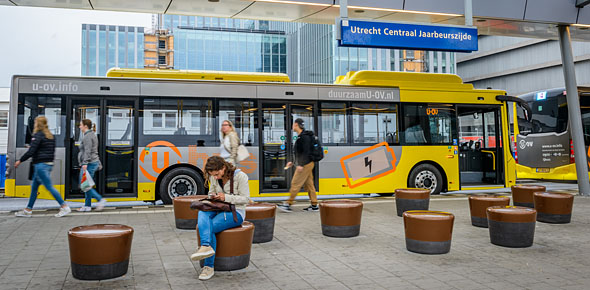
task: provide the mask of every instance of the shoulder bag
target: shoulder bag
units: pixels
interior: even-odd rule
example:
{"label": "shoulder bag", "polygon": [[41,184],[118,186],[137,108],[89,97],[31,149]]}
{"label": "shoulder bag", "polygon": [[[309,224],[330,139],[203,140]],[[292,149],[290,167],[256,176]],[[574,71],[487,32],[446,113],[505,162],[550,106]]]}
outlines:
{"label": "shoulder bag", "polygon": [[[235,205],[227,202],[216,200],[209,198],[205,198],[192,202],[190,208],[194,210],[205,211],[213,211],[232,212],[234,222],[238,221],[237,217],[237,213],[235,207]],[[230,194],[233,194],[234,188],[234,173],[230,177]]]}

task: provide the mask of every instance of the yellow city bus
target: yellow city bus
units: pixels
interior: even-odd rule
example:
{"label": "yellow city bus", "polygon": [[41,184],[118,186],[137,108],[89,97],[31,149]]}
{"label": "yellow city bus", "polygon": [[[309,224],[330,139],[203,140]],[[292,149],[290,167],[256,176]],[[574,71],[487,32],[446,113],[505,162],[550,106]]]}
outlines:
{"label": "yellow city bus", "polygon": [[[56,139],[56,158],[51,180],[66,199],[75,201],[83,196],[79,188],[77,155],[80,133],[77,125],[81,119],[91,119],[99,140],[99,154],[104,168],[96,178],[97,190],[111,201],[158,200],[168,203],[176,196],[206,193],[203,166],[208,157],[219,153],[220,139],[219,128],[223,120],[232,120],[242,143],[249,149],[250,158],[240,163],[239,168],[249,175],[251,197],[287,196],[293,169],[284,170],[285,165],[292,157],[292,147],[297,137],[290,128],[296,118],[304,118],[307,129],[315,132],[322,144],[325,156],[315,169],[316,185],[319,195],[365,194],[375,193],[389,196],[396,188],[413,187],[429,188],[432,193],[470,189],[488,189],[508,187],[515,184],[515,162],[510,152],[507,104],[509,97],[501,90],[477,90],[455,75],[441,74],[367,71],[351,72],[329,85],[289,83],[287,76],[244,73],[226,73],[181,71],[171,72],[117,69],[108,73],[109,77],[70,77],[14,76],[12,85],[11,110],[18,113],[10,115],[8,156],[10,168],[6,183],[6,196],[29,196],[29,161],[14,170],[13,163],[27,150],[32,128],[32,119],[44,114]],[[49,197],[48,192],[42,192],[41,198]],[[488,142],[490,136],[494,136],[494,142]]]}
{"label": "yellow city bus", "polygon": [[[529,120],[525,119],[523,111],[516,109],[516,104],[512,108],[511,117],[513,124],[513,145],[516,161],[517,177],[521,179],[566,180],[577,180],[574,153],[568,122],[568,111],[565,88],[557,88],[524,94],[518,97],[531,108],[531,115]],[[586,149],[587,153],[590,142],[590,87],[578,87],[581,107]],[[584,156],[581,160],[587,160]]]}

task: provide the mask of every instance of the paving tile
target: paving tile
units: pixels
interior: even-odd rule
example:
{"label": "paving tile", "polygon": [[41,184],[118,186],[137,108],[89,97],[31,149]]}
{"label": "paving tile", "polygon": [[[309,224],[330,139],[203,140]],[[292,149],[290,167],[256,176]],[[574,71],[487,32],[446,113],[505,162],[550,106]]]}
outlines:
{"label": "paving tile", "polygon": [[[172,211],[138,213],[133,210],[119,209],[98,215],[74,215],[65,219],[56,220],[50,216],[36,215],[34,222],[15,219],[9,215],[0,213],[0,285],[0,289],[104,289],[373,289],[501,289],[588,289],[590,281],[586,274],[590,263],[590,245],[578,241],[590,240],[590,234],[586,230],[590,220],[590,199],[576,197],[574,205],[575,216],[572,223],[564,225],[537,224],[534,247],[518,249],[500,247],[490,244],[488,230],[471,226],[467,199],[445,200],[445,196],[431,200],[431,209],[451,211],[456,215],[451,253],[443,255],[424,255],[408,252],[405,247],[403,221],[395,216],[393,202],[380,202],[366,201],[363,213],[363,223],[360,236],[347,239],[328,238],[321,234],[318,215],[299,212],[291,214],[277,214],[274,240],[268,243],[252,245],[250,266],[241,270],[228,272],[216,271],[215,276],[207,281],[197,280],[201,269],[198,262],[190,261],[189,256],[196,247],[195,232],[175,230]],[[128,274],[122,277],[103,281],[79,281],[71,276],[66,230],[77,225],[112,221],[131,225],[135,231]],[[303,208],[305,203],[295,205]]]}

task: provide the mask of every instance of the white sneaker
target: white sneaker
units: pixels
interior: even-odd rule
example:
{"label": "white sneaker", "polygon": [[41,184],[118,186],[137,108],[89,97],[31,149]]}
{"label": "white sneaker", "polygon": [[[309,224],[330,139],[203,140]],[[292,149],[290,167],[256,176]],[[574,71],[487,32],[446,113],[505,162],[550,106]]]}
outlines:
{"label": "white sneaker", "polygon": [[65,206],[67,207],[61,207],[59,212],[56,215],[55,213],[55,217],[62,217],[70,213],[71,211],[71,210],[69,206]]}
{"label": "white sneaker", "polygon": [[102,211],[104,208],[106,204],[107,200],[104,198],[103,198],[97,203],[96,210],[97,211]]}
{"label": "white sneaker", "polygon": [[206,266],[204,267],[203,268],[201,273],[199,276],[199,280],[207,280],[211,278],[214,274],[214,269],[210,267]]}
{"label": "white sneaker", "polygon": [[84,206],[76,210],[79,212],[89,212],[93,209],[90,208],[92,207]]}
{"label": "white sneaker", "polygon": [[30,217],[28,218],[32,217],[32,211],[28,211],[24,209],[22,210],[21,210],[15,213],[15,216],[18,217]]}
{"label": "white sneaker", "polygon": [[208,246],[201,246],[198,250],[198,251],[194,253],[190,256],[191,260],[196,261],[198,261],[212,256],[216,253],[215,252],[212,247]]}

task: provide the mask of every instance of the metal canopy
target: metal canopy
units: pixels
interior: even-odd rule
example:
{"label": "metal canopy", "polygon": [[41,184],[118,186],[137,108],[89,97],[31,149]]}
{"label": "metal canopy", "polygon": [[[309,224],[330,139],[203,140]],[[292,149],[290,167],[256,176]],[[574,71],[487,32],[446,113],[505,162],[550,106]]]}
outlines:
{"label": "metal canopy", "polygon": [[[292,21],[312,23],[332,24],[339,15],[339,0],[255,0],[217,0],[220,2],[211,2],[204,0],[130,0],[123,1],[115,0],[0,0],[0,5],[13,6],[45,7],[146,13],[173,14],[282,21]],[[571,35],[574,40],[590,41],[590,8],[576,8],[576,0],[473,0],[474,26],[478,27],[480,35],[497,35],[551,39],[558,39],[557,24],[574,24],[571,29]],[[464,25],[464,0],[348,0],[348,12],[351,19],[416,22],[423,23]]]}

